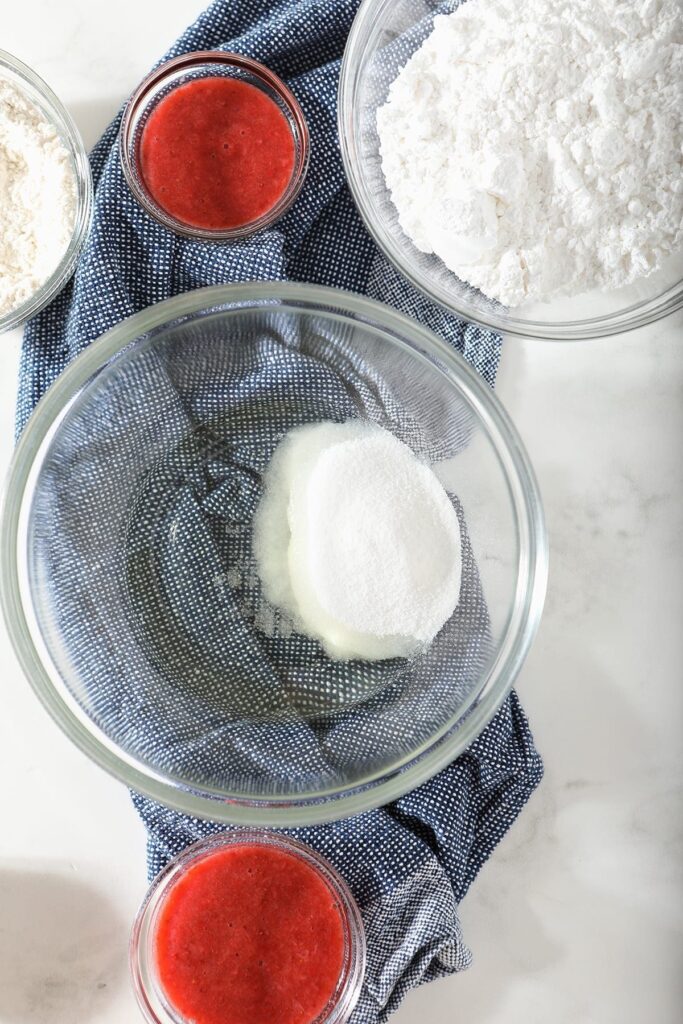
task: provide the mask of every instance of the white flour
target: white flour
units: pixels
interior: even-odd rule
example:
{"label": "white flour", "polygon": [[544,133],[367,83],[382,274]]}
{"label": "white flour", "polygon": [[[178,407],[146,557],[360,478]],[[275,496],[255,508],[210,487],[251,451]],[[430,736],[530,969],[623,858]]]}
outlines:
{"label": "white flour", "polygon": [[460,524],[453,506],[436,474],[389,432],[357,419],[341,424],[322,422],[291,430],[278,447],[266,471],[265,490],[254,524],[254,550],[266,599],[292,617],[299,630],[318,639],[332,658],[376,660],[410,655],[431,642],[458,603],[461,574]]}
{"label": "white flour", "polygon": [[10,82],[0,78],[0,315],[6,314],[26,300],[43,284],[56,268],[70,241],[75,219],[76,203],[76,181],[68,152],[54,128],[48,124],[39,110]]}
{"label": "white flour", "polygon": [[681,178],[681,110],[683,106],[683,13],[678,0],[469,0],[450,15],[436,17],[432,34],[401,71],[377,117],[383,170],[403,228],[421,251],[436,253],[458,276],[507,304],[624,285],[659,268],[663,259],[683,245],[683,182]]}

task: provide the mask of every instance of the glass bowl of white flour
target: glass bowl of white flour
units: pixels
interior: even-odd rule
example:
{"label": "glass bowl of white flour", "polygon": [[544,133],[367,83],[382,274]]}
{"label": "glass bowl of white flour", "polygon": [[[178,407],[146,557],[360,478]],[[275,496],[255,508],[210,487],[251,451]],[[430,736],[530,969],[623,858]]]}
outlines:
{"label": "glass bowl of white flour", "polygon": [[350,34],[341,72],[338,123],[346,173],[359,210],[378,245],[404,276],[434,300],[463,317],[508,334],[552,340],[577,340],[611,335],[655,321],[683,305],[683,180],[681,159],[683,88],[683,11],[678,0],[635,5],[626,0],[408,0],[364,0]]}
{"label": "glass bowl of white flour", "polygon": [[62,289],[71,276],[89,228],[92,210],[92,184],[90,168],[81,137],[71,117],[58,98],[41,78],[14,56],[0,49],[0,332],[19,326],[38,312]]}
{"label": "glass bowl of white flour", "polygon": [[399,311],[362,297],[306,284],[263,282],[198,289],[155,305],[116,326],[73,361],[39,404],[21,437],[9,476],[2,532],[2,600],[9,631],[27,677],[55,719],[85,752],[130,786],[191,814],[252,826],[307,824],[361,812],[410,790],[455,758],[488,723],[513,685],[538,625],[545,593],[547,545],[539,492],[521,441],[492,390],[453,348]]}

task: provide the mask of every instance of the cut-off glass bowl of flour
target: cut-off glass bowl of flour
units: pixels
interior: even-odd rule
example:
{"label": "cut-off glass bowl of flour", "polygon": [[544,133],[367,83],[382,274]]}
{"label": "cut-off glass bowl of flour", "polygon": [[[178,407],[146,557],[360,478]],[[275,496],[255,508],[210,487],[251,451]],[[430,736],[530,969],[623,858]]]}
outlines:
{"label": "cut-off glass bowl of flour", "polygon": [[461,753],[490,719],[511,687],[537,628],[544,596],[547,550],[539,493],[520,439],[491,389],[450,346],[398,311],[358,296],[302,284],[250,283],[188,292],[125,321],[86,349],[54,383],[24,430],[11,470],[3,526],[2,598],[10,633],[27,675],[55,719],[83,750],[130,786],[193,814],[255,826],[304,824],[361,812],[411,789]]}
{"label": "cut-off glass bowl of flour", "polygon": [[636,5],[627,0],[439,0],[363,0],[349,37],[339,84],[339,128],[345,168],[358,207],[375,240],[400,272],[429,296],[461,316],[509,334],[553,340],[578,340],[618,333],[659,319],[683,305],[683,188],[680,111],[683,104],[683,11],[678,0]]}
{"label": "cut-off glass bowl of flour", "polygon": [[45,82],[22,62],[7,52],[0,50],[0,332],[19,326],[50,302],[71,277],[90,225],[92,209],[92,182],[89,164],[80,134],[67,110]]}

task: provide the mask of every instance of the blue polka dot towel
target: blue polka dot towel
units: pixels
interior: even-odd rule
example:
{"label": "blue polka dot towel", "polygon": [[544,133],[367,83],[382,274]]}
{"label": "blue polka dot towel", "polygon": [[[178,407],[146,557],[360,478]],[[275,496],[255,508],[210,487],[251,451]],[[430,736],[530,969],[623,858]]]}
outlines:
{"label": "blue polka dot towel", "polygon": [[[287,81],[302,105],[311,131],[311,164],[305,188],[291,211],[274,229],[232,246],[216,246],[174,237],[144,214],[133,200],[124,181],[117,154],[118,117],[94,149],[91,160],[96,192],[93,228],[72,282],[26,329],[22,355],[17,422],[20,431],[38,400],[66,364],[94,339],[127,316],[171,295],[206,285],[257,279],[296,279],[354,290],[391,303],[426,324],[462,352],[492,386],[498,362],[499,338],[475,326],[465,324],[429,302],[402,279],[377,250],[363,226],[346,186],[336,131],[336,92],[341,56],[359,0],[216,0],[174,46],[167,57],[198,49],[226,48],[261,60]],[[519,699],[513,693],[470,749],[436,777],[389,806],[353,818],[294,832],[329,858],[346,877],[362,909],[369,949],[367,977],[352,1024],[376,1024],[387,1019],[410,988],[467,967],[471,959],[458,923],[458,906],[478,871],[521,810],[543,773]],[[149,871],[151,877],[188,843],[221,827],[181,815],[134,793],[133,799],[149,833]]]}

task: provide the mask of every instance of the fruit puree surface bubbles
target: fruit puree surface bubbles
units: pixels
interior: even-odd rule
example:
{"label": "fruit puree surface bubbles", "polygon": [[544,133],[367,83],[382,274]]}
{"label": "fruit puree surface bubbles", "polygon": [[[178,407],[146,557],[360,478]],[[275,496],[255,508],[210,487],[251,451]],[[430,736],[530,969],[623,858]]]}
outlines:
{"label": "fruit puree surface bubbles", "polygon": [[222,77],[209,77],[191,81],[174,89],[157,104],[145,124],[140,141],[140,170],[147,189],[159,206],[174,218],[193,227],[214,230],[230,230],[252,223],[271,209],[286,191],[292,177],[295,160],[295,143],[287,119],[274,100],[254,85],[237,79]]}
{"label": "fruit puree surface bubbles", "polygon": [[319,873],[295,856],[267,845],[247,844],[217,850],[197,859],[175,880],[161,907],[154,938],[156,970],[162,991],[181,1018],[193,1024],[309,1024],[317,1018],[337,988],[344,960],[344,929],[341,912],[333,893]]}

